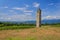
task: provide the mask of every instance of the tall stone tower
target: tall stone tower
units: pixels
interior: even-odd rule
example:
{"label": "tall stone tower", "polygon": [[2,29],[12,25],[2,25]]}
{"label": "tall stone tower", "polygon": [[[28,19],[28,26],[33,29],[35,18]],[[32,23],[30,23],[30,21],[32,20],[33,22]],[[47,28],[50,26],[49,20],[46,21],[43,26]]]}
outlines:
{"label": "tall stone tower", "polygon": [[38,9],[36,15],[36,27],[41,27],[41,9]]}

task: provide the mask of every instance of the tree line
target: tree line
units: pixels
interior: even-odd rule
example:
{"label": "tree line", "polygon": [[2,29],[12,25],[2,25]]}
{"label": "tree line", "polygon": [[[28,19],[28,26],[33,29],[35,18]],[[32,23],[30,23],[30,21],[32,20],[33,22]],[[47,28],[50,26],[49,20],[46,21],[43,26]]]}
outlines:
{"label": "tree line", "polygon": [[20,23],[16,23],[4,22],[0,22],[0,27],[9,26],[35,26],[35,24],[30,24]]}

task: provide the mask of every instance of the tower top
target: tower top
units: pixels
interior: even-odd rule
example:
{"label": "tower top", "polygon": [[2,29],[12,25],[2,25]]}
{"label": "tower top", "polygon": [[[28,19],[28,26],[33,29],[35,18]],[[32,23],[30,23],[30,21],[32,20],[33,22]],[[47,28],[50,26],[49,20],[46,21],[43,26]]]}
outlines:
{"label": "tower top", "polygon": [[41,10],[42,9],[38,8],[37,12],[40,12]]}
{"label": "tower top", "polygon": [[38,10],[41,10],[39,7]]}

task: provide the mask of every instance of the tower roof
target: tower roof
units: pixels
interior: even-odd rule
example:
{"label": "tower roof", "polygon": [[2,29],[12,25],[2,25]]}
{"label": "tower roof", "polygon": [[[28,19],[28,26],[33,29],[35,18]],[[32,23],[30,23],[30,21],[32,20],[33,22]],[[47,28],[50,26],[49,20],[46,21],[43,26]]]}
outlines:
{"label": "tower roof", "polygon": [[42,9],[38,8],[37,12],[40,12],[41,10]]}

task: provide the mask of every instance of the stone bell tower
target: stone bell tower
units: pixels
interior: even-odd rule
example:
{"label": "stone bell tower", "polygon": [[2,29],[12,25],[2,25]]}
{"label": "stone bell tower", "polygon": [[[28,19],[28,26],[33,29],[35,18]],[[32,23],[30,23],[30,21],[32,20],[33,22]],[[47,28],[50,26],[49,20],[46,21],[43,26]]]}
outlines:
{"label": "stone bell tower", "polygon": [[36,27],[41,27],[41,9],[38,9],[36,15]]}

